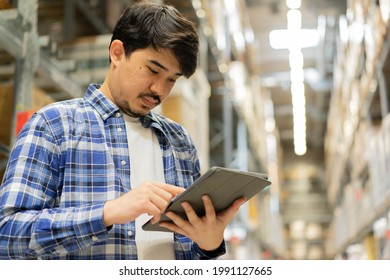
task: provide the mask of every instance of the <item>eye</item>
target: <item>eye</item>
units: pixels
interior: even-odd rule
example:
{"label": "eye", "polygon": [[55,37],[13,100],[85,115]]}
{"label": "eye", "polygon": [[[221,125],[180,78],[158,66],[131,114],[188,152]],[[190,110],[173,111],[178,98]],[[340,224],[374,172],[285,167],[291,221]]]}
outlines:
{"label": "eye", "polygon": [[173,78],[169,78],[168,81],[172,83],[175,83],[176,81],[177,80]]}
{"label": "eye", "polygon": [[148,66],[146,67],[149,69],[152,74],[157,74],[159,73],[150,67]]}

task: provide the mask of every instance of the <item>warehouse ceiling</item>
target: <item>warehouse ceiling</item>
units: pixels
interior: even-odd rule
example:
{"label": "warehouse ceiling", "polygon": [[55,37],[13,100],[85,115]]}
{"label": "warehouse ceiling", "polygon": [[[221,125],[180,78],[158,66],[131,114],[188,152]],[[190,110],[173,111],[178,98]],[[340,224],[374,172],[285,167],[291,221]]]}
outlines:
{"label": "warehouse ceiling", "polygon": [[[283,169],[282,202],[281,207],[287,231],[290,256],[299,256],[300,252],[294,252],[295,244],[299,244],[299,238],[295,241],[293,235],[294,224],[305,223],[299,236],[304,236],[304,231],[308,230],[309,226],[322,225],[322,230],[315,239],[321,244],[321,238],[325,239],[327,224],[331,219],[327,202],[325,176],[324,172],[325,158],[324,151],[327,117],[332,86],[333,60],[336,50],[336,43],[338,32],[338,20],[341,14],[346,14],[346,1],[334,0],[302,0],[300,9],[302,16],[302,29],[316,29],[321,35],[318,46],[302,49],[305,86],[306,112],[306,133],[307,153],[302,156],[297,156],[294,152],[294,131],[290,74],[289,51],[285,49],[276,50],[271,47],[269,41],[269,33],[275,29],[286,29],[288,8],[285,0],[246,0],[247,8],[255,39],[255,56],[253,60],[264,86],[269,90],[274,106],[276,124],[279,130],[280,139],[283,152]],[[303,258],[311,258],[304,254]]]}
{"label": "warehouse ceiling", "polygon": [[[346,13],[346,1],[334,0],[301,0],[302,29],[316,29],[324,36],[316,47],[302,49],[304,61],[305,81],[307,128],[307,142],[310,154],[311,150],[322,149],[324,142],[324,135],[330,94],[332,83],[333,59],[336,43],[337,22],[340,15]],[[288,10],[285,0],[246,0],[247,8],[255,39],[255,52],[254,61],[264,85],[270,89],[275,108],[275,113],[283,147],[290,147],[293,143],[293,130],[290,81],[289,51],[285,49],[276,50],[271,47],[269,41],[269,34],[274,29],[287,29],[287,14]]]}

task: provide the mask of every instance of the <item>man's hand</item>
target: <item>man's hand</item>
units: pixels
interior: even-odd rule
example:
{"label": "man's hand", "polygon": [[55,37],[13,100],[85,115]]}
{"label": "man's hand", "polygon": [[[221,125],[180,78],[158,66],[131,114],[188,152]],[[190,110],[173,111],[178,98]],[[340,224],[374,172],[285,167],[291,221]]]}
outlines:
{"label": "man's hand", "polygon": [[153,220],[158,221],[161,215],[169,204],[173,197],[183,192],[184,188],[162,183],[151,181],[145,181],[134,189],[114,200],[107,201],[103,209],[103,215],[104,223],[106,227],[116,224],[123,224],[134,220],[142,214],[146,213],[154,217]]}
{"label": "man's hand", "polygon": [[211,251],[217,249],[223,241],[225,229],[246,199],[244,198],[237,199],[229,208],[217,214],[209,197],[206,195],[202,197],[205,209],[205,215],[199,218],[189,203],[183,201],[182,206],[186,213],[188,220],[188,222],[172,212],[165,213],[173,222],[161,222],[160,225],[161,226],[178,233],[186,236],[198,244],[198,245],[202,250]]}

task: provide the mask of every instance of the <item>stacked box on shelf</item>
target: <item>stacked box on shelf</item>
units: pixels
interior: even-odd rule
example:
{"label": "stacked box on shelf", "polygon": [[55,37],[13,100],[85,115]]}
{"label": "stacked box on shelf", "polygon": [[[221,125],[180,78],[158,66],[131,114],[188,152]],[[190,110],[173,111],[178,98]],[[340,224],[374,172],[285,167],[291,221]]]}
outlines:
{"label": "stacked box on shelf", "polygon": [[390,113],[388,113],[384,118],[381,125],[382,132],[383,154],[383,158],[386,170],[386,172],[384,175],[383,179],[385,187],[386,198],[385,199],[385,204],[389,210],[390,208],[390,172],[389,174],[390,166]]}
{"label": "stacked box on shelf", "polygon": [[371,138],[368,147],[367,148],[369,151],[368,166],[371,180],[372,184],[372,189],[373,201],[374,205],[378,205],[380,204],[382,199],[380,191],[381,179],[379,173],[379,165],[378,167],[379,162],[377,159],[378,154],[377,147],[378,149],[377,141],[378,143],[376,132],[375,135],[373,130],[372,133]]}
{"label": "stacked box on shelf", "polygon": [[273,234],[269,235],[268,243],[271,244],[274,249],[280,254],[285,251],[285,246],[284,242],[285,238],[284,237],[283,224],[282,217],[275,213],[270,217],[272,217],[271,228],[272,233]]}
{"label": "stacked box on shelf", "polygon": [[390,196],[390,187],[387,183],[387,179],[386,179],[389,175],[390,166],[389,165],[389,161],[386,154],[386,148],[385,137],[386,133],[383,128],[382,124],[381,122],[381,127],[378,134],[378,150],[379,154],[378,156],[378,160],[380,163],[381,169],[380,167],[381,189],[382,187],[381,192],[383,196],[384,204],[386,204],[390,206],[387,202]]}
{"label": "stacked box on shelf", "polygon": [[52,97],[47,93],[41,89],[37,87],[34,87],[33,90],[33,98],[32,111],[36,111],[47,105],[52,103],[55,102],[54,98]]}
{"label": "stacked box on shelf", "polygon": [[348,240],[348,233],[346,229],[346,212],[345,210],[344,205],[340,205],[334,210],[334,215],[332,223],[333,227],[332,226],[333,231],[332,236],[334,240],[333,245],[334,245],[333,250],[336,251],[343,247],[346,243]]}
{"label": "stacked box on shelf", "polygon": [[349,0],[348,3],[348,5],[352,11],[355,18],[359,18],[363,19],[366,17],[370,4],[371,0]]}
{"label": "stacked box on shelf", "polygon": [[346,160],[344,154],[339,153],[335,152],[332,156],[331,160],[328,165],[328,170],[329,170],[327,179],[328,181],[328,190],[327,195],[329,203],[333,206],[336,205],[338,193],[340,189],[341,188],[342,188],[341,182],[345,172],[345,168]]}
{"label": "stacked box on shelf", "polygon": [[367,166],[368,156],[368,152],[366,148],[369,140],[366,135],[368,131],[369,123],[367,122],[360,122],[357,132],[356,137],[355,135],[353,145],[352,147],[350,157],[352,165],[351,168],[351,176],[352,180],[359,179],[363,171]]}
{"label": "stacked box on shelf", "polygon": [[[373,106],[378,104],[371,103],[372,97],[377,97],[377,90],[376,73],[379,60],[384,49],[383,44],[387,30],[390,7],[389,0],[380,1],[362,0],[349,0],[348,5],[348,13],[340,26],[342,30],[349,29],[348,36],[341,37],[334,72],[334,85],[332,96],[326,140],[326,157],[327,177],[330,182],[328,194],[331,202],[335,201],[338,193],[342,193],[341,202],[335,210],[332,224],[333,234],[328,244],[331,251],[337,252],[358,237],[358,233],[363,231],[372,224],[379,211],[383,211],[386,206],[390,209],[390,191],[388,171],[390,167],[388,149],[390,138],[386,130],[390,129],[386,124],[386,120],[382,120],[382,128],[377,124],[368,125],[364,119],[373,120]],[[344,167],[351,162],[351,173],[344,177],[342,174],[350,171]],[[337,166],[337,162],[344,163]],[[342,170],[337,173],[340,166]],[[382,12],[387,9],[387,14]],[[346,228],[349,221],[349,229]],[[336,190],[345,190],[340,192]],[[366,111],[369,107],[370,111]],[[371,114],[371,118],[367,113]]]}
{"label": "stacked box on shelf", "polygon": [[365,25],[364,34],[364,43],[366,58],[366,70],[370,77],[374,74],[377,61],[379,53],[380,53],[383,41],[383,36],[384,32],[383,32],[382,28],[379,28],[378,23],[378,17],[375,12],[376,8],[372,8],[373,13],[374,11],[374,16],[369,17]]}
{"label": "stacked box on shelf", "polygon": [[[348,62],[345,66],[345,78],[344,82],[349,82],[354,80],[358,76],[361,69],[359,63],[364,51],[362,43],[364,36],[364,22],[354,21],[349,24],[348,29],[350,37],[348,45],[348,51],[346,52],[346,56],[345,60]],[[348,92],[344,92],[346,98],[348,99]]]}
{"label": "stacked box on shelf", "polygon": [[[335,176],[340,179],[336,172],[341,169],[335,166],[336,164],[340,165],[341,161],[339,160],[342,156],[342,152],[340,146],[342,147],[342,109],[340,105],[341,103],[341,91],[343,76],[343,71],[335,69],[336,77],[334,81],[332,96],[331,94],[330,107],[328,117],[328,123],[325,141],[325,157],[326,175],[328,183],[328,198],[331,204],[335,203],[334,202],[334,196],[338,189],[339,185],[339,181],[335,177]],[[343,67],[341,63],[339,68]]]}
{"label": "stacked box on shelf", "polygon": [[[13,82],[0,83],[0,111],[2,112],[2,116],[0,119],[0,127],[2,128],[0,131],[0,142],[6,145],[10,145],[10,140],[11,128],[13,113]],[[32,99],[32,107],[30,108],[32,111],[36,111],[44,106],[54,102],[54,99],[52,98],[45,92],[36,86],[33,88]]]}
{"label": "stacked box on shelf", "polygon": [[357,217],[359,221],[359,227],[366,225],[370,219],[372,219],[374,215],[372,197],[372,193],[371,180],[368,174],[368,160],[370,155],[369,144],[371,137],[371,126],[368,122],[364,121],[360,123],[351,154],[351,162],[353,163],[351,173],[352,184],[356,200],[356,204],[355,208]]}
{"label": "stacked box on shelf", "polygon": [[[231,0],[229,5],[234,5],[230,7],[230,14],[228,14],[229,33],[231,40],[232,52],[235,58],[243,62],[250,68],[252,67],[251,62],[253,62],[250,56],[251,54],[251,48],[248,48],[248,41],[247,37],[249,31],[250,25],[249,17],[247,15],[246,4],[245,6],[244,1],[238,0]],[[233,20],[235,16],[238,20]]]}
{"label": "stacked box on shelf", "polygon": [[0,143],[7,145],[9,145],[11,137],[10,138],[11,128],[12,109],[13,95],[13,86],[11,82],[7,82],[5,83],[1,83],[0,86],[0,109],[2,117],[0,119]]}
{"label": "stacked box on shelf", "polygon": [[360,212],[360,216],[365,222],[365,224],[374,220],[376,213],[374,205],[373,190],[372,192],[373,185],[370,177],[367,181],[363,182],[364,186],[363,187],[363,193],[361,202],[361,206],[358,211]]}
{"label": "stacked box on shelf", "polygon": [[370,152],[368,153],[370,154],[368,163],[371,178],[372,182],[373,200],[375,209],[381,208],[383,204],[388,193],[388,189],[386,185],[386,181],[384,179],[387,175],[389,169],[386,168],[387,162],[385,152],[384,133],[380,127],[372,127],[371,141],[368,148]]}
{"label": "stacked box on shelf", "polygon": [[261,222],[261,226],[257,228],[257,233],[259,237],[262,241],[266,239],[268,234],[270,234],[269,230],[268,225],[270,222],[271,213],[270,212],[270,201],[269,197],[270,195],[271,194],[267,193],[266,194],[258,197],[259,201],[260,201],[259,206],[259,217]]}
{"label": "stacked box on shelf", "polygon": [[[328,116],[328,124],[325,142],[327,178],[328,182],[328,198],[331,205],[335,204],[340,188],[342,188],[341,183],[345,170],[346,158],[348,151],[348,143],[350,143],[352,138],[351,130],[352,126],[348,123],[351,88],[351,81],[355,74],[358,54],[360,49],[345,38],[339,41],[338,53],[334,71],[334,81],[330,104],[330,108]],[[346,30],[350,29],[351,27],[347,20],[344,20]]]}
{"label": "stacked box on shelf", "polygon": [[381,15],[380,8],[376,3],[372,2],[372,4],[370,7],[369,14],[365,28],[365,42],[366,64],[366,75],[362,77],[361,81],[362,94],[367,93],[362,98],[370,97],[369,93],[374,92],[373,88],[377,87],[381,90],[379,86],[377,81],[381,82],[382,79],[387,80],[386,78],[381,76],[377,77],[378,71],[378,64],[381,64],[382,55],[384,43],[384,39],[387,31],[386,25],[385,25]]}
{"label": "stacked box on shelf", "polygon": [[336,84],[331,99],[330,111],[328,117],[328,125],[325,143],[325,147],[326,155],[325,153],[327,179],[328,183],[327,195],[330,203],[332,205],[336,202],[336,198],[338,191],[341,188],[340,183],[343,175],[345,163],[345,149],[343,133],[343,115],[344,117],[343,109],[341,105],[341,85]]}
{"label": "stacked box on shelf", "polygon": [[335,243],[335,239],[333,235],[334,231],[334,222],[332,219],[332,221],[329,225],[326,232],[327,232],[324,245],[325,245],[325,250],[327,258],[332,259],[335,254],[336,254],[335,249],[336,248]]}
{"label": "stacked box on shelf", "polygon": [[211,28],[214,39],[215,39],[216,45],[222,56],[222,59],[226,61],[230,61],[232,53],[235,60],[237,60],[245,62],[247,67],[252,70],[256,69],[258,66],[253,64],[250,56],[254,55],[253,50],[252,42],[248,42],[247,36],[250,26],[249,18],[247,16],[246,6],[244,4],[242,0],[230,0],[228,5],[226,1],[220,0],[209,1],[203,0],[202,3],[203,8],[207,11],[206,17],[208,24]]}
{"label": "stacked box on shelf", "polygon": [[355,231],[352,233],[351,238],[353,238],[356,233],[361,231],[365,229],[375,217],[377,213],[374,208],[372,197],[371,189],[371,185],[370,181],[364,181],[359,179],[354,181],[351,185],[352,196],[355,221],[356,225]]}
{"label": "stacked box on shelf", "polygon": [[346,224],[344,225],[345,229],[346,232],[347,230],[347,237],[348,239],[352,239],[356,233],[360,225],[358,223],[362,221],[360,220],[358,221],[359,217],[356,216],[356,208],[358,203],[357,202],[355,194],[354,186],[354,182],[350,182],[349,184],[344,187],[344,193],[343,197],[342,206],[345,212]]}
{"label": "stacked box on shelf", "polygon": [[376,42],[376,46],[375,51],[379,54],[381,50],[383,44],[383,40],[386,33],[387,33],[388,27],[388,23],[385,22],[386,18],[386,15],[382,13],[381,7],[377,5],[376,1],[372,1],[371,0],[372,4],[370,8],[370,13],[369,17],[371,21],[370,23],[370,27],[374,30],[374,38]]}
{"label": "stacked box on shelf", "polygon": [[226,11],[225,5],[223,0],[219,0],[211,1],[202,0],[202,5],[205,10],[207,10],[206,16],[208,24],[211,29],[218,51],[221,53],[222,59],[228,61],[230,58],[230,51],[231,51],[229,39],[226,35],[228,34],[228,29],[226,15],[224,11]]}
{"label": "stacked box on shelf", "polygon": [[[333,78],[333,88],[330,103],[328,115],[328,123],[333,124],[327,126],[327,129],[325,141],[325,148],[326,156],[330,157],[335,150],[339,142],[337,138],[340,131],[340,122],[341,108],[340,103],[342,82],[344,78],[344,58],[345,46],[338,49],[342,52],[336,59],[335,63]],[[340,40],[340,45],[343,44]]]}
{"label": "stacked box on shelf", "polygon": [[330,227],[332,234],[329,239],[327,244],[328,250],[332,254],[334,254],[345,248],[345,246],[351,242],[355,241],[356,233],[363,231],[374,217],[375,215],[375,209],[373,209],[371,195],[367,188],[362,185],[362,181],[356,180],[344,188],[344,193],[343,200],[339,206],[334,210],[334,217]]}
{"label": "stacked box on shelf", "polygon": [[[253,84],[253,92],[254,94],[253,99],[255,110],[255,114],[253,122],[253,130],[251,137],[251,142],[253,146],[257,147],[257,154],[260,160],[266,165],[268,162],[268,158],[267,153],[268,151],[265,139],[266,135],[266,128],[268,128],[268,132],[275,128],[269,123],[274,121],[274,117],[265,115],[269,108],[273,108],[272,99],[266,94],[265,90],[260,90],[260,85]],[[255,77],[251,79],[257,81]]]}
{"label": "stacked box on shelf", "polygon": [[279,211],[275,207],[273,199],[277,199],[272,193],[266,192],[268,193],[262,193],[258,198],[259,204],[258,202],[259,209],[260,225],[257,229],[257,234],[261,241],[274,250],[280,255],[283,255],[283,252],[285,252],[284,234],[283,229],[283,223]]}
{"label": "stacked box on shelf", "polygon": [[79,38],[73,41],[61,44],[58,47],[57,54],[59,61],[74,61],[75,66],[69,74],[72,79],[78,82],[78,84],[86,86],[91,82],[103,83],[109,62],[108,48],[111,37],[108,35],[100,35],[98,36],[87,36]]}
{"label": "stacked box on shelf", "polygon": [[390,17],[390,0],[379,0],[379,6],[382,20],[384,25],[387,26],[388,26],[389,21]]}
{"label": "stacked box on shelf", "polygon": [[349,99],[346,104],[345,113],[345,118],[343,126],[344,140],[343,144],[347,147],[351,147],[356,136],[357,131],[360,119],[359,118],[359,110],[363,107],[361,103],[359,83],[355,80],[350,82],[349,91]]}

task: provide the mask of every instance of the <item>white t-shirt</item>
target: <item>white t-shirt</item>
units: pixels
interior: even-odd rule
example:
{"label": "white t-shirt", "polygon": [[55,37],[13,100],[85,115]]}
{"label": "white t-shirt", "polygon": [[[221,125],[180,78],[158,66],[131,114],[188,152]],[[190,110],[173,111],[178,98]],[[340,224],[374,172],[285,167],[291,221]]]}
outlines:
{"label": "white t-shirt", "polygon": [[[124,115],[126,127],[129,150],[130,158],[131,185],[133,189],[146,180],[151,180],[165,183],[162,154],[158,140],[156,136],[150,128],[144,128],[138,118],[134,118]],[[138,260],[175,259],[174,245],[173,240],[173,233],[163,232],[144,231],[141,226],[151,218],[148,214],[144,214],[135,220],[136,227],[135,234],[135,239],[137,247]]]}

